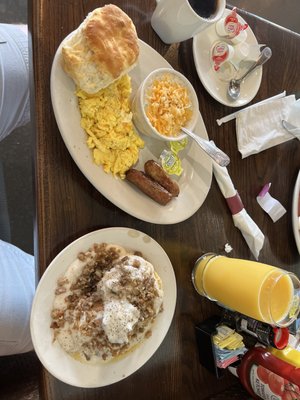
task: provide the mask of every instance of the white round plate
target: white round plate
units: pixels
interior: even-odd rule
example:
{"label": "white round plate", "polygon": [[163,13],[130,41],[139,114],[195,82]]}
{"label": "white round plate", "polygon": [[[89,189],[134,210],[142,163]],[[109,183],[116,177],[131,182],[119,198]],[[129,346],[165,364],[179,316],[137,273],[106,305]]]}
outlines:
{"label": "white round plate", "polygon": [[[200,207],[204,201],[211,186],[212,174],[212,161],[199,147],[196,143],[192,142],[180,153],[184,172],[177,180],[180,187],[180,195],[165,206],[159,205],[126,181],[114,177],[110,174],[106,174],[102,169],[93,162],[91,150],[86,145],[86,134],[80,126],[80,114],[75,93],[75,85],[63,70],[61,64],[61,43],[54,58],[51,74],[51,96],[55,117],[62,137],[72,157],[82,172],[94,187],[115,205],[129,214],[147,222],[162,224],[171,224],[183,221],[193,215]],[[150,72],[158,68],[171,67],[164,58],[146,43],[139,41],[140,47],[140,53],[138,65],[130,73],[132,84],[132,92],[135,93],[139,85]],[[135,168],[143,170],[144,163],[150,159],[158,160],[163,149],[168,148],[165,142],[142,136],[145,141],[145,148],[140,151],[139,161]],[[207,139],[207,132],[202,118],[199,111],[199,117],[195,131],[200,136]]]}
{"label": "white round plate", "polygon": [[[129,376],[145,364],[159,347],[168,331],[174,314],[176,302],[176,281],[172,265],[166,253],[158,243],[147,235],[141,232],[127,228],[108,228],[92,232],[74,241],[58,254],[48,267],[39,282],[33,302],[31,316],[31,334],[34,348],[41,362],[50,373],[58,379],[70,385],[89,388],[105,386],[119,381]],[[64,351],[57,342],[53,342],[53,333],[50,328],[51,320],[50,315],[52,308],[57,279],[64,274],[69,265],[76,259],[79,252],[87,250],[92,244],[102,242],[116,244],[128,249],[141,251],[145,259],[152,263],[161,279],[164,291],[163,312],[159,314],[152,328],[152,336],[146,340],[133,351],[118,360],[94,365],[85,364],[75,360]]]}
{"label": "white round plate", "polygon": [[[210,56],[213,45],[218,41],[223,40],[217,34],[215,28],[215,23],[198,34],[193,38],[193,53],[196,69],[199,77],[204,87],[212,97],[222,104],[232,107],[240,107],[245,105],[251,101],[254,98],[258,91],[261,83],[262,75],[262,67],[259,67],[248,76],[241,86],[241,93],[239,98],[234,101],[228,98],[227,92],[228,82],[219,79],[217,73],[213,70]],[[249,25],[248,27],[246,43],[250,45],[257,45],[258,43],[254,34]],[[224,12],[224,16],[229,14],[230,10],[226,9]],[[245,22],[242,17],[238,17],[243,25]]]}
{"label": "white round plate", "polygon": [[293,230],[296,243],[299,254],[300,254],[300,240],[299,219],[299,212],[300,192],[300,169],[298,175],[296,182],[293,195],[292,210],[292,218]]}

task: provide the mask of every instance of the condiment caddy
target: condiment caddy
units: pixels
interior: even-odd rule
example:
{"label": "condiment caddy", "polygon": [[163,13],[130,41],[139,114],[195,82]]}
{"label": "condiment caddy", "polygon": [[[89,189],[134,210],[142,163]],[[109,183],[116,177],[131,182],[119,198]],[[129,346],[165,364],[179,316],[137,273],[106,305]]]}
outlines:
{"label": "condiment caddy", "polygon": [[293,336],[288,328],[277,328],[232,311],[224,310],[221,316],[214,316],[196,326],[196,336],[200,363],[219,379],[224,375],[226,369],[239,378],[244,387],[254,399],[275,400],[281,400],[300,399],[300,352],[292,346]]}

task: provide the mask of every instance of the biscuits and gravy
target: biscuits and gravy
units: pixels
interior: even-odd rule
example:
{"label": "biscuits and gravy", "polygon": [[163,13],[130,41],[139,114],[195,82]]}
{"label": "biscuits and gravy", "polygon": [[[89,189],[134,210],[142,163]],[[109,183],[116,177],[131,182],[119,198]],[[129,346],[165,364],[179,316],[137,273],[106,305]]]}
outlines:
{"label": "biscuits and gravy", "polygon": [[126,353],[135,346],[151,335],[152,326],[159,312],[162,311],[163,297],[162,283],[152,264],[145,260],[139,252],[129,252],[122,247],[111,244],[102,243],[93,245],[88,251],[81,252],[76,260],[68,268],[65,274],[58,280],[51,314],[52,320],[51,326],[53,330],[54,338],[67,353],[79,361],[91,363],[110,360]]}

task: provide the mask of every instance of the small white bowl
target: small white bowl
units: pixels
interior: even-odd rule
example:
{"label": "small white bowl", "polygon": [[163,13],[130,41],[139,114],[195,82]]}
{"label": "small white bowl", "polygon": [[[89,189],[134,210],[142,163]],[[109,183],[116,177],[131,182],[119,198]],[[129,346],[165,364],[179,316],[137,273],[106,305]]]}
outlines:
{"label": "small white bowl", "polygon": [[172,79],[179,83],[187,89],[189,98],[191,102],[192,116],[190,120],[186,123],[185,128],[193,130],[197,122],[199,107],[197,95],[192,85],[184,75],[174,69],[168,68],[161,68],[153,71],[146,77],[139,87],[134,98],[132,103],[133,123],[140,133],[147,135],[160,140],[169,141],[178,141],[185,138],[186,134],[183,133],[176,136],[169,136],[159,133],[153,126],[147,116],[145,109],[147,102],[147,93],[154,80],[165,75],[171,75]]}

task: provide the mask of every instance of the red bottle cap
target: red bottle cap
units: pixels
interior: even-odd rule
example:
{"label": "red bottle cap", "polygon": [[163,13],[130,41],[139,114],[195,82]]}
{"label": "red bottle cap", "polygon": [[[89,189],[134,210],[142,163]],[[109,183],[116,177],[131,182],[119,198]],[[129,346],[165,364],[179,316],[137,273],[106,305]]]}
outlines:
{"label": "red bottle cap", "polygon": [[289,332],[288,328],[280,328],[274,327],[273,330],[274,336],[273,341],[276,348],[281,350],[285,348],[287,346],[289,339]]}

